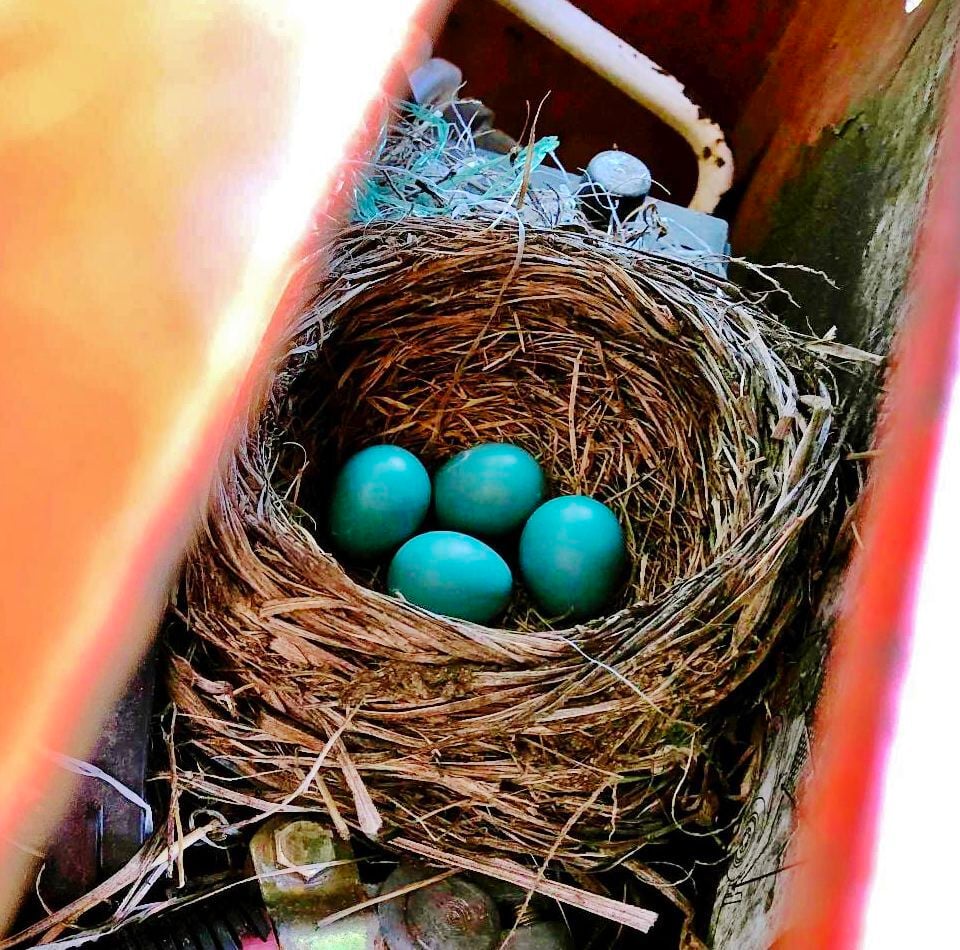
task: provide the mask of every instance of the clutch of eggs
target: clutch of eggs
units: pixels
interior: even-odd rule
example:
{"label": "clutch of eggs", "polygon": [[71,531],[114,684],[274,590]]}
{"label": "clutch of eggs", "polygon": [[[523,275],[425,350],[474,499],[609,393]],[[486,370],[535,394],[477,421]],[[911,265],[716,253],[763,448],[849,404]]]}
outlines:
{"label": "clutch of eggs", "polygon": [[[539,463],[528,451],[508,443],[484,443],[458,453],[437,471],[432,484],[425,468],[410,451],[391,445],[373,445],[350,458],[336,478],[330,509],[330,535],[339,552],[367,562],[394,553],[387,575],[387,591],[436,614],[488,624],[507,608],[513,588],[513,575],[505,559],[480,537],[502,545],[519,532],[519,567],[531,595],[546,616],[579,621],[597,615],[612,598],[628,563],[623,531],[611,509],[587,496],[562,496],[543,503],[547,484]],[[427,516],[432,497],[439,530],[417,535]]]}

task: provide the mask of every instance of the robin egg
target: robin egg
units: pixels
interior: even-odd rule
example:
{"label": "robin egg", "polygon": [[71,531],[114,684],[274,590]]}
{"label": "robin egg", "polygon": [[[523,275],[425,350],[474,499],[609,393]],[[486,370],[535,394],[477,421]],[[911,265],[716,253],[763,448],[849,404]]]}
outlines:
{"label": "robin egg", "polygon": [[416,536],[408,541],[398,550],[389,567],[387,585],[390,592],[434,613],[479,623],[487,623],[505,609],[509,601],[512,588],[512,575],[509,567],[500,555],[483,542],[462,533],[449,531],[433,531]]}
{"label": "robin egg", "polygon": [[484,443],[459,453],[442,467],[435,476],[434,493],[437,520],[441,527],[483,536],[496,537],[518,530],[545,495],[545,480],[541,467],[531,454],[518,446],[505,443]]}
{"label": "robin egg", "polygon": [[336,479],[330,509],[330,533],[336,548],[343,553],[361,559],[372,559],[391,551],[417,531],[427,514],[431,497],[430,477],[422,464],[410,451],[391,445],[375,445],[361,451],[348,460]]}
{"label": "robin egg", "polygon": [[586,496],[563,496],[551,500],[537,508],[528,520],[520,537],[519,560],[521,572],[532,595],[541,608],[551,616],[584,619],[595,616],[609,603],[621,581],[627,561],[627,552],[623,531],[615,515],[606,505]]}

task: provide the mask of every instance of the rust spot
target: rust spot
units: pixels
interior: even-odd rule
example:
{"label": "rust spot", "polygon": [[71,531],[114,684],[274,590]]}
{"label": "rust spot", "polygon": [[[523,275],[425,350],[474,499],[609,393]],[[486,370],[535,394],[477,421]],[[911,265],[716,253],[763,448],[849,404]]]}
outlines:
{"label": "rust spot", "polygon": [[715,157],[715,164],[720,168],[725,167],[726,163],[725,159],[719,156]]}
{"label": "rust spot", "polygon": [[705,160],[709,159],[713,153],[709,146],[705,146],[702,151],[702,158]]}

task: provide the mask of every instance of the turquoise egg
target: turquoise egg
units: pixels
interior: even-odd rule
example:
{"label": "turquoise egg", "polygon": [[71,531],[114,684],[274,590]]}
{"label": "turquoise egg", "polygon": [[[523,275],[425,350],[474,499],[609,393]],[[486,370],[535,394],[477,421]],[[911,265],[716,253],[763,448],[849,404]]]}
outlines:
{"label": "turquoise egg", "polygon": [[540,506],[527,521],[521,536],[519,548],[520,568],[531,594],[544,611],[551,616],[584,619],[598,615],[611,599],[622,579],[627,562],[627,552],[623,531],[614,513],[605,505],[587,496],[565,496],[553,499]]}
{"label": "turquoise egg", "polygon": [[362,559],[374,558],[392,550],[416,532],[424,520],[430,505],[431,487],[429,475],[420,461],[410,451],[391,445],[375,445],[359,452],[348,460],[336,478],[330,510],[330,531],[335,547],[348,555]]}
{"label": "turquoise egg", "polygon": [[506,562],[491,548],[483,542],[462,533],[449,531],[433,531],[413,537],[398,550],[389,567],[387,585],[390,593],[401,595],[405,600],[438,614],[485,624],[507,607],[512,590],[512,574]]}
{"label": "turquoise egg", "polygon": [[486,536],[499,536],[520,528],[545,495],[545,479],[539,464],[531,454],[517,446],[504,443],[485,443],[461,452],[445,464],[436,474],[434,484],[435,508],[438,522],[443,527]]}

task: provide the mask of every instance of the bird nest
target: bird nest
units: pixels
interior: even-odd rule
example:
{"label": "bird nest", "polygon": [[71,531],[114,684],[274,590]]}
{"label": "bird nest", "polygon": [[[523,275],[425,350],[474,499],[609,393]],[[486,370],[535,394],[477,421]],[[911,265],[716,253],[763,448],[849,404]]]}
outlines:
{"label": "bird nest", "polygon": [[[222,474],[185,575],[186,622],[194,640],[171,659],[171,692],[205,766],[180,778],[181,787],[230,802],[270,801],[325,810],[338,828],[475,858],[530,857],[578,872],[602,869],[709,812],[709,781],[685,782],[710,752],[720,705],[757,669],[801,608],[836,494],[833,471],[839,448],[831,429],[830,376],[810,339],[792,334],[725,280],[577,229],[526,229],[513,224],[432,217],[358,224],[345,230],[330,253],[319,290],[292,326],[267,400]],[[518,593],[499,629],[431,615],[384,592],[377,572],[358,575],[328,552],[321,505],[330,475],[355,449],[384,440],[406,447],[432,466],[480,440],[516,442],[540,459],[553,493],[588,493],[614,508],[626,530],[633,571],[608,616],[575,627],[543,617]]]}

